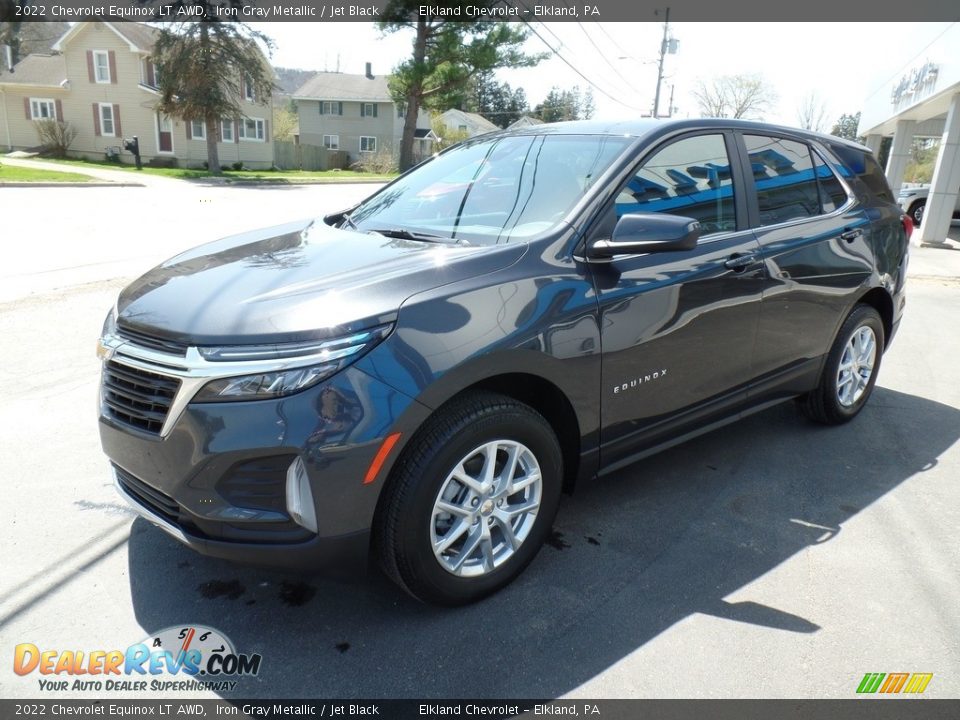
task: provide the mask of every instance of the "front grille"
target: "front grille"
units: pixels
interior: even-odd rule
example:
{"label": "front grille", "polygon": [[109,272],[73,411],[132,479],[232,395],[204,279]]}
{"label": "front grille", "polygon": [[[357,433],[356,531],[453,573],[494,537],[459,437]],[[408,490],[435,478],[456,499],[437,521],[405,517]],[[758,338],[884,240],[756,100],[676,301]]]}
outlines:
{"label": "front grille", "polygon": [[182,357],[186,355],[187,348],[186,344],[148,334],[140,331],[134,330],[126,326],[117,324],[116,334],[123,339],[135,345],[162,352],[177,355]]}
{"label": "front grille", "polygon": [[180,511],[180,505],[167,495],[152,487],[118,467],[114,466],[118,481],[123,489],[155,513],[172,522],[176,522]]}
{"label": "front grille", "polygon": [[119,423],[153,434],[159,434],[169,411],[180,384],[180,380],[122,364],[110,359],[105,365],[103,371],[103,396],[106,414]]}

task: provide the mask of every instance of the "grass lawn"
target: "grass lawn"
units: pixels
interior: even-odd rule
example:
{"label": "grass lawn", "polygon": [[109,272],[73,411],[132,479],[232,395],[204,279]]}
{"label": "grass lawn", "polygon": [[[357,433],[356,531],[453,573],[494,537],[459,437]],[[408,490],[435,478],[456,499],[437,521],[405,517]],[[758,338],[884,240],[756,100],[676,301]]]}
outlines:
{"label": "grass lawn", "polygon": [[[350,170],[310,171],[224,170],[223,177],[229,180],[285,183],[300,182],[340,182],[385,181],[393,179],[397,174],[381,175]],[[212,176],[207,170],[176,168],[156,168],[145,166],[142,171],[138,171],[131,165],[70,159],[48,160],[70,166],[126,171],[134,173],[138,172],[180,179],[198,179]]]}
{"label": "grass lawn", "polygon": [[87,182],[94,179],[88,176],[75,173],[52,171],[7,165],[0,162],[0,183],[9,182]]}

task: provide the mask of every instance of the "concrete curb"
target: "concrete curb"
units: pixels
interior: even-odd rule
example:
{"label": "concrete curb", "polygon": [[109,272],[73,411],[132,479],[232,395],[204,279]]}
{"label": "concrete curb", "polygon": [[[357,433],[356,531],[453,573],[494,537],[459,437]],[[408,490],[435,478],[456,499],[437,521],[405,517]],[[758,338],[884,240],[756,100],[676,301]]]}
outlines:
{"label": "concrete curb", "polygon": [[105,181],[78,182],[54,182],[50,181],[32,182],[4,182],[0,181],[0,187],[32,188],[61,187],[97,187],[101,188],[106,187],[147,187],[140,183],[130,183],[124,182],[120,183]]}

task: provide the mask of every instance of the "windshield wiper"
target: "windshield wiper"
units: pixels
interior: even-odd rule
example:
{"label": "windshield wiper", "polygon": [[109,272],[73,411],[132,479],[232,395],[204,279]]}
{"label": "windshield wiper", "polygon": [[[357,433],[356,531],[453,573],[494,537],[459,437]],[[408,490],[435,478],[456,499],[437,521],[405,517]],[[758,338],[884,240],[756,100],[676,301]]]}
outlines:
{"label": "windshield wiper", "polygon": [[429,242],[440,243],[451,243],[456,244],[460,242],[458,239],[447,236],[442,236],[425,233],[411,231],[403,228],[373,228],[366,231],[370,233],[375,233],[390,238]]}

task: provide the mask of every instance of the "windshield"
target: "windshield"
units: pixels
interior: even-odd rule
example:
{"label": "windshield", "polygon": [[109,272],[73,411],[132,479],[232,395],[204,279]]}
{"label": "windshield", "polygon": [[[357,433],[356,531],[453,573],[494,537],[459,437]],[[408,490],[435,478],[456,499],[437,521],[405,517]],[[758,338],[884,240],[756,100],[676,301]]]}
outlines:
{"label": "windshield", "polygon": [[405,231],[422,237],[486,245],[533,237],[554,228],[632,140],[621,136],[509,136],[466,143],[425,164],[357,207],[344,224],[360,231],[394,234]]}

